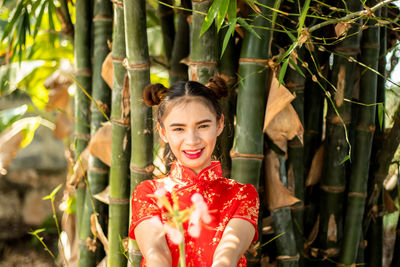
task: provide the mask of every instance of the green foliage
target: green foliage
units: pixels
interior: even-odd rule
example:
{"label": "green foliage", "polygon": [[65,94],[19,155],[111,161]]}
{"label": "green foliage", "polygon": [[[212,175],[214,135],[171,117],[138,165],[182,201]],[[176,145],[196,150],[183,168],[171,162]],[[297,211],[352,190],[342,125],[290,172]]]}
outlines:
{"label": "green foliage", "polygon": [[22,105],[16,108],[13,108],[1,111],[0,112],[0,133],[4,131],[7,127],[11,126],[14,122],[23,116],[27,110],[27,105]]}

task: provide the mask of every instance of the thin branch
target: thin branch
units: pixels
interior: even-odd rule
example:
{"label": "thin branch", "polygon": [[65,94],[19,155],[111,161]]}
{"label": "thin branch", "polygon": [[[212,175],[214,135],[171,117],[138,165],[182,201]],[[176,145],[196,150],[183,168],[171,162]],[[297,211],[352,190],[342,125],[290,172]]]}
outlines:
{"label": "thin branch", "polygon": [[348,21],[353,19],[358,20],[364,16],[365,16],[374,12],[380,8],[385,6],[395,1],[396,0],[386,0],[377,4],[371,8],[367,8],[364,10],[352,13],[341,18],[334,20],[325,21],[315,25],[309,28],[308,31],[310,33],[328,25],[334,24],[338,22],[343,22]]}

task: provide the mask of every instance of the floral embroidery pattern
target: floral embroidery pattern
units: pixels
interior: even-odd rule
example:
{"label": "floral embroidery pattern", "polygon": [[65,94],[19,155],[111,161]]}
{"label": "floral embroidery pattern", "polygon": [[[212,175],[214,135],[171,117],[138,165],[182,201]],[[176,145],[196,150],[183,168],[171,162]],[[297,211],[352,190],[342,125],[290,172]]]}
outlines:
{"label": "floral embroidery pattern", "polygon": [[[195,226],[202,228],[198,237],[193,237],[188,234],[189,223],[188,222],[183,225],[184,229],[186,260],[186,265],[192,267],[211,266],[214,252],[230,219],[235,218],[245,219],[251,223],[257,228],[257,222],[259,207],[258,193],[253,185],[245,185],[238,183],[233,180],[222,177],[222,170],[219,162],[214,162],[208,167],[202,170],[198,175],[192,170],[175,162],[171,169],[169,176],[155,180],[148,180],[143,182],[137,186],[132,197],[132,217],[129,236],[135,240],[134,229],[141,221],[157,216],[165,223],[164,211],[157,205],[157,201],[154,197],[154,192],[161,187],[167,190],[166,195],[172,203],[171,196],[173,190],[179,200],[179,208],[183,210],[191,206],[192,202],[191,198],[195,193],[199,193],[203,198],[208,207],[211,219],[209,223]],[[179,252],[177,246],[166,236],[167,243],[170,249],[172,257],[172,266],[178,266]],[[238,266],[246,266],[246,260],[243,255],[238,263]],[[253,240],[257,240],[257,231]],[[146,266],[144,259],[141,266]]]}

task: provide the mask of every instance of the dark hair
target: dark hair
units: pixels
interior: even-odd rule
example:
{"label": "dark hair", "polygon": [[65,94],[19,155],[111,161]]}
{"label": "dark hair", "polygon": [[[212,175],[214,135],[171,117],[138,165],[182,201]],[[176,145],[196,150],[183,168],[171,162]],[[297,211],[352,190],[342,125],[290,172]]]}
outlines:
{"label": "dark hair", "polygon": [[[215,113],[217,122],[219,121],[222,115],[222,109],[218,99],[228,96],[228,89],[224,80],[218,76],[214,76],[209,79],[209,82],[205,85],[195,81],[179,82],[171,86],[169,89],[161,84],[150,84],[145,87],[143,91],[143,97],[144,101],[147,106],[158,106],[157,120],[163,128],[162,120],[172,103],[176,104],[188,98],[186,97],[197,97],[213,110]],[[175,158],[167,143],[166,145],[164,155],[164,160],[168,167]]]}

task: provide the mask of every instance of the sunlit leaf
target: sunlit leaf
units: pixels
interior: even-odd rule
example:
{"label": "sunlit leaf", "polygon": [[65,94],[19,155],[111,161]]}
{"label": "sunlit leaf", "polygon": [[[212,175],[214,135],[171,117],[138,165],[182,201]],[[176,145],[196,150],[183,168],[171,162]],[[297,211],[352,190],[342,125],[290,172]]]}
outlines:
{"label": "sunlit leaf", "polygon": [[23,115],[24,115],[27,110],[27,105],[23,105],[18,107],[4,110],[0,111],[0,133],[3,131],[13,123],[17,120]]}
{"label": "sunlit leaf", "polygon": [[217,31],[218,33],[222,25],[228,10],[230,0],[222,0],[221,6],[218,12],[217,21]]}
{"label": "sunlit leaf", "polygon": [[34,231],[30,232],[27,232],[32,235],[36,235],[40,233],[45,231],[47,229],[44,228],[40,228],[42,229],[38,229]]}
{"label": "sunlit leaf", "polygon": [[214,20],[214,19],[217,15],[221,7],[221,4],[223,4],[223,0],[215,0],[210,7],[210,8],[203,22],[200,34],[201,35],[208,30],[211,25],[213,24]]}
{"label": "sunlit leaf", "polygon": [[57,192],[61,189],[62,185],[61,183],[60,185],[59,185],[48,195],[42,198],[44,200],[50,199],[54,199],[56,194],[57,194]]}
{"label": "sunlit leaf", "polygon": [[228,15],[228,19],[230,22],[236,19],[237,7],[237,1],[235,0],[231,0],[229,1],[228,12],[227,10]]}
{"label": "sunlit leaf", "polygon": [[289,57],[289,61],[291,65],[292,66],[293,66],[300,75],[305,78],[305,75],[298,65],[290,58]]}

